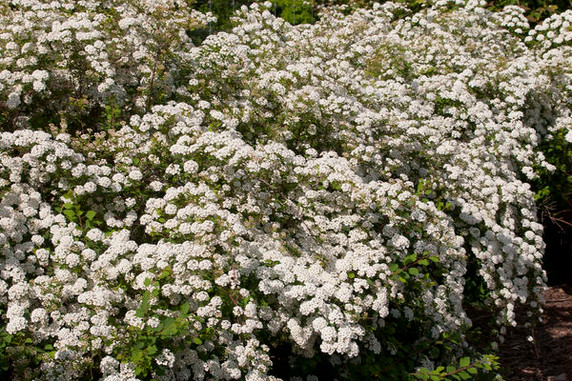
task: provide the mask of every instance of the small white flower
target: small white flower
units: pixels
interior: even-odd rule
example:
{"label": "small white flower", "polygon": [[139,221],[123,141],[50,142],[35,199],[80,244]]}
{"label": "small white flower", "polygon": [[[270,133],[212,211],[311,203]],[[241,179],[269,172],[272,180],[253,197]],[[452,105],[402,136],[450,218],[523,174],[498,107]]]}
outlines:
{"label": "small white flower", "polygon": [[89,230],[86,235],[87,238],[93,241],[99,241],[103,240],[104,236],[104,233],[99,229],[96,228]]}
{"label": "small white flower", "polygon": [[128,177],[133,180],[138,181],[142,179],[143,177],[143,175],[141,171],[137,169],[133,169],[135,170],[130,171]]}
{"label": "small white flower", "polygon": [[197,172],[199,168],[199,165],[194,160],[190,160],[184,163],[184,170],[186,173],[193,174]]}
{"label": "small white flower", "polygon": [[90,181],[88,181],[83,185],[83,189],[88,193],[92,193],[96,191],[97,189],[97,188],[96,184]]}
{"label": "small white flower", "polygon": [[173,353],[168,349],[163,349],[163,350],[155,360],[159,366],[163,366],[168,368],[172,368],[174,366],[175,360],[176,359]]}
{"label": "small white flower", "polygon": [[155,328],[159,326],[160,322],[160,320],[156,317],[152,316],[154,317],[150,317],[147,321],[147,326],[149,326],[151,328]]}
{"label": "small white flower", "polygon": [[209,113],[212,118],[222,121],[224,118],[224,114],[221,112],[217,110],[212,109]]}
{"label": "small white flower", "polygon": [[40,81],[36,81],[34,82],[33,83],[33,88],[36,92],[40,92],[46,89],[46,86],[44,82]]}

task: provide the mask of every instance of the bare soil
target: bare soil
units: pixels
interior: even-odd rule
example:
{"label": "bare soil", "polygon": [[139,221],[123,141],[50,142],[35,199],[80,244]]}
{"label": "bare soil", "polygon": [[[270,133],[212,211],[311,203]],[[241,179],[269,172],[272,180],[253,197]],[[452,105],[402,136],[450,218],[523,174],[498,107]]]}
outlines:
{"label": "bare soil", "polygon": [[505,342],[500,346],[500,361],[504,378],[508,381],[572,381],[572,286],[567,285],[556,287],[549,287],[545,292],[546,302],[543,315],[543,322],[534,328],[516,327],[508,331]]}

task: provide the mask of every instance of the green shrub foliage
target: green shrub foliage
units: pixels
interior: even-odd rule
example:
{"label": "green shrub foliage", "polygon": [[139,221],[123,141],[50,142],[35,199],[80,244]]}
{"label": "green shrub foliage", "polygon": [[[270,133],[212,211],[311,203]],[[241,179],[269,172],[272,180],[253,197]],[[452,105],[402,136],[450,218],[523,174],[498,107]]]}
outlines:
{"label": "green shrub foliage", "polygon": [[0,249],[0,370],[12,379],[197,380],[317,380],[320,373],[327,380],[492,379],[496,357],[476,351],[470,313],[475,306],[494,317],[496,341],[507,326],[516,326],[515,309],[522,305],[530,312],[529,324],[542,309],[545,276],[541,263],[544,247],[531,182],[539,173],[555,170],[538,149],[549,140],[571,143],[570,94],[572,12],[565,12],[532,29],[518,6],[493,14],[476,1],[440,1],[414,14],[402,4],[387,3],[347,14],[326,7],[315,24],[294,26],[272,14],[272,3],[240,8],[234,29],[211,35],[197,47],[187,33],[214,20],[182,0],[73,1],[14,0],[0,4]]}

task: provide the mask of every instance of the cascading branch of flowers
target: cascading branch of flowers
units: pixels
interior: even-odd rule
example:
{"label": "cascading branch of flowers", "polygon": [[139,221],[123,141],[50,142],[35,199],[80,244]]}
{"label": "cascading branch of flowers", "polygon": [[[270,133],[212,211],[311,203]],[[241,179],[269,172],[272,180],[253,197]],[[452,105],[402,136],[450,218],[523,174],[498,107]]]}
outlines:
{"label": "cascading branch of flowers", "polygon": [[211,16],[192,11],[184,0],[72,1],[14,0],[0,5],[0,198],[0,366],[15,379],[196,380],[276,380],[282,377],[317,379],[314,374],[330,374],[327,379],[406,379],[419,370],[460,362],[460,368],[474,372],[465,356],[479,357],[467,333],[472,332],[468,306],[476,303],[495,316],[499,331],[516,324],[515,307],[526,306],[532,319],[541,309],[545,276],[541,266],[544,242],[529,181],[535,177],[535,168],[551,168],[535,147],[558,132],[570,137],[571,11],[556,15],[532,30],[516,6],[494,14],[474,3],[439,1],[415,15],[399,4],[387,3],[346,15],[327,8],[315,25],[292,26],[257,4],[239,10],[233,31],[209,36],[200,47],[193,45],[186,32],[209,21]]}

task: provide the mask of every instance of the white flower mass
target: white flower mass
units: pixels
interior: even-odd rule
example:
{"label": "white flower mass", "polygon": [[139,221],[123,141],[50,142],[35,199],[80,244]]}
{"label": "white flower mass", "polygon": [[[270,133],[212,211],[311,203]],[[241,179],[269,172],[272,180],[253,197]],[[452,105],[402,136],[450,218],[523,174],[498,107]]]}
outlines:
{"label": "white flower mass", "polygon": [[[15,339],[50,348],[34,376],[38,379],[80,379],[95,368],[106,381],[146,379],[134,351],[145,337],[155,336],[151,376],[161,380],[273,380],[273,351],[283,342],[299,357],[323,356],[339,368],[340,379],[365,356],[392,357],[401,350],[388,328],[409,327],[412,343],[434,342],[466,332],[472,324],[465,302],[468,278],[482,280],[483,302],[497,318],[498,326],[516,325],[515,308],[523,305],[539,314],[546,278],[541,266],[544,245],[530,181],[539,167],[551,168],[534,148],[564,128],[566,140],[572,142],[569,100],[572,95],[572,11],[556,15],[532,29],[517,6],[493,15],[473,1],[441,1],[414,14],[392,2],[347,14],[326,7],[315,25],[292,26],[271,14],[271,3],[240,8],[233,31],[212,34],[196,47],[184,31],[212,22],[212,15],[189,10],[185,0],[73,1],[14,0],[0,6],[0,215],[0,309],[2,328]],[[448,360],[445,355],[409,354],[416,367]],[[102,113],[106,128],[81,122]],[[469,347],[464,339],[453,345],[458,352]]]}

